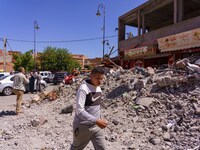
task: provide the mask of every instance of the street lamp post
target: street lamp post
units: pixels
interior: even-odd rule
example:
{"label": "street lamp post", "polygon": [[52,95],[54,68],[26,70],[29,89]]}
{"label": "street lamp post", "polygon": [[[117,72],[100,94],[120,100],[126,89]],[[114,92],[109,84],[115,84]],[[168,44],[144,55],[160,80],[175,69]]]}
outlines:
{"label": "street lamp post", "polygon": [[101,4],[98,5],[98,10],[96,14],[98,16],[102,15],[101,14],[100,11],[100,7],[103,11],[103,29],[102,27],[103,33],[103,59],[104,61],[105,49],[105,5],[101,3]]}
{"label": "street lamp post", "polygon": [[34,66],[35,72],[37,68],[36,65],[37,65],[36,62],[36,30],[40,29],[39,28],[37,21],[34,21]]}

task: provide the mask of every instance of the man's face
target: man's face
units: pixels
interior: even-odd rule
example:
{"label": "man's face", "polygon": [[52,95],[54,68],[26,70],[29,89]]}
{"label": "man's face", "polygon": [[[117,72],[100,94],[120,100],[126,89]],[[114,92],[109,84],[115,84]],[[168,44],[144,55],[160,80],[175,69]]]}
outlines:
{"label": "man's face", "polygon": [[96,87],[100,85],[101,84],[102,84],[104,77],[104,75],[102,74],[96,73],[98,74],[91,74],[90,76],[91,84],[95,86]]}

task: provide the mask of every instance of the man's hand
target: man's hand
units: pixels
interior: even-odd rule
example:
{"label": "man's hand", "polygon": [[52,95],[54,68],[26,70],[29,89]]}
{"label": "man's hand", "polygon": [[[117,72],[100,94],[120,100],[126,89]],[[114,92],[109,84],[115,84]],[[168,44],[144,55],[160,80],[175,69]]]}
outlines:
{"label": "man's hand", "polygon": [[108,122],[104,119],[97,119],[96,124],[98,126],[102,129],[106,127],[108,124]]}

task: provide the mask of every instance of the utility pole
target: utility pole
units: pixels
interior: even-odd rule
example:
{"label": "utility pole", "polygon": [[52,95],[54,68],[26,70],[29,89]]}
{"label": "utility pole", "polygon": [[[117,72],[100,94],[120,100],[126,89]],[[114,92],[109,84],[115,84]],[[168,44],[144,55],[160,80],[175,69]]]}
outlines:
{"label": "utility pole", "polygon": [[3,58],[3,71],[6,72],[6,55],[7,57],[6,52],[6,46],[7,40],[8,39],[4,38],[4,45]]}
{"label": "utility pole", "polygon": [[36,56],[37,58],[36,53],[37,53],[36,50],[36,30],[40,29],[39,28],[37,21],[34,21],[34,68],[36,72],[37,68],[37,61]]}
{"label": "utility pole", "polygon": [[105,38],[105,27],[106,29],[105,22],[105,5],[101,3],[101,4],[98,5],[98,10],[96,14],[96,16],[100,16],[101,15],[100,10],[100,8],[103,9],[103,29],[102,27],[103,33],[103,59],[104,61],[105,49],[105,41],[106,43]]}

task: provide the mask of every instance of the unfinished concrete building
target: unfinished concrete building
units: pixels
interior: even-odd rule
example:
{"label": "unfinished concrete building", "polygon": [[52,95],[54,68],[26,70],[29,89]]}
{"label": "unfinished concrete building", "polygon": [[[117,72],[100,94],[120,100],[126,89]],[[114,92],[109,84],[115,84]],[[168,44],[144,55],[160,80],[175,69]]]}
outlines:
{"label": "unfinished concrete building", "polygon": [[118,22],[118,45],[120,61],[122,66],[125,67],[131,68],[135,66],[144,66],[142,67],[151,66],[165,64],[171,65],[175,60],[184,58],[192,55],[196,55],[200,56],[200,0],[150,0],[145,3],[139,6],[119,17]]}

